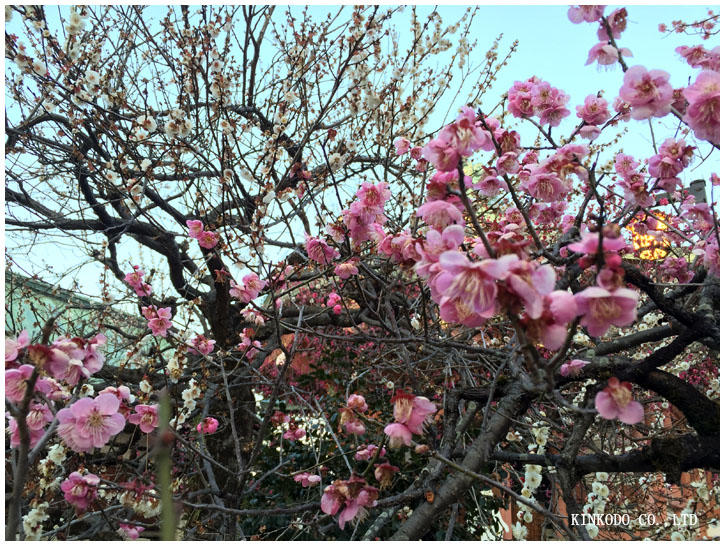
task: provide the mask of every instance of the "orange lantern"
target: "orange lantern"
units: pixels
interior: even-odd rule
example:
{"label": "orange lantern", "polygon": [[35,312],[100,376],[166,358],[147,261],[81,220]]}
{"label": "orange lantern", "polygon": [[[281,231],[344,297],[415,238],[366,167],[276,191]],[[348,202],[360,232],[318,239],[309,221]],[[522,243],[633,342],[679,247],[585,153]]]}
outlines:
{"label": "orange lantern", "polygon": [[[648,233],[642,234],[638,233],[633,227],[629,226],[626,228],[632,235],[634,252],[635,251],[640,259],[651,261],[662,260],[669,254],[669,243],[664,234],[655,236]],[[667,225],[663,222],[669,222],[669,217],[662,213],[653,213],[653,215],[664,221],[657,221],[654,231],[662,232],[666,231]]]}

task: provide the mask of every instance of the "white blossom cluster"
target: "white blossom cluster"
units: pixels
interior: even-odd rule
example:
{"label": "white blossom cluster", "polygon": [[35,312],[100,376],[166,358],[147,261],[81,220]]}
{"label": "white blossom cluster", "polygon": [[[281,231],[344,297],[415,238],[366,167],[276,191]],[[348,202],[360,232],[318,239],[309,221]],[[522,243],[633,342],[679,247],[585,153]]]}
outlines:
{"label": "white blossom cluster", "polygon": [[[525,464],[524,484],[520,495],[532,501],[533,495],[542,482],[542,469],[541,465]],[[514,539],[519,540],[526,540],[528,531],[524,523],[530,523],[533,519],[533,515],[532,510],[529,506],[517,501],[517,505],[519,509],[517,513],[517,522],[512,528],[512,534]],[[535,442],[528,445],[529,451],[536,450],[536,454],[544,454],[550,431],[549,427],[542,424],[537,424],[531,430]],[[507,440],[512,441],[521,439],[521,435],[516,432],[512,432],[507,435]]]}
{"label": "white blossom cluster", "polygon": [[177,108],[170,111],[170,119],[164,124],[164,131],[167,138],[172,139],[177,137],[186,138],[190,133],[192,128],[192,124],[182,109]]}
{"label": "white blossom cluster", "polygon": [[177,351],[173,355],[170,359],[166,367],[168,372],[168,376],[171,382],[176,383],[182,376],[184,367],[187,365],[187,359],[185,353]]}
{"label": "white blossom cluster", "polygon": [[182,399],[184,400],[184,404],[177,416],[170,421],[169,425],[174,428],[179,429],[183,423],[185,423],[189,416],[196,408],[197,404],[196,400],[201,398],[202,394],[201,390],[193,377],[189,381],[189,387],[182,392]]}
{"label": "white blossom cluster", "polygon": [[29,511],[29,513],[23,517],[23,529],[26,536],[26,540],[39,540],[42,533],[43,522],[47,520],[49,516],[46,511],[50,505],[46,502],[44,502],[39,504]]}
{"label": "white blossom cluster", "polygon": [[153,518],[159,515],[161,511],[161,504],[159,499],[157,498],[158,494],[156,490],[152,489],[139,496],[136,491],[128,489],[117,495],[119,502],[124,506],[132,510],[136,513],[146,518]]}
{"label": "white blossom cluster", "polygon": [[[595,475],[596,480],[591,485],[592,489],[587,498],[587,502],[582,508],[582,512],[592,514],[603,514],[606,507],[607,500],[610,494],[609,487],[604,483],[610,478],[607,472],[597,472]],[[593,540],[598,534],[599,530],[597,526],[589,523],[586,527],[586,531]]]}

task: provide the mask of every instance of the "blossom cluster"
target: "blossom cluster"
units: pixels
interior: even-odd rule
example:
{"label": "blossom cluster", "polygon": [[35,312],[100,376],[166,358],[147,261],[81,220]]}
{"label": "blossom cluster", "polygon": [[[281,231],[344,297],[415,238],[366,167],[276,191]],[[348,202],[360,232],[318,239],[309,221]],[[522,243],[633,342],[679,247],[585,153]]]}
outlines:
{"label": "blossom cluster", "polygon": [[133,272],[126,274],[125,280],[134,290],[139,297],[150,296],[152,290],[150,285],[144,281],[145,272],[137,265],[133,265]]}
{"label": "blossom cluster", "polygon": [[187,220],[186,224],[189,229],[189,237],[196,239],[201,247],[207,249],[212,249],[219,243],[219,235],[212,231],[203,229],[205,226],[201,220]]}

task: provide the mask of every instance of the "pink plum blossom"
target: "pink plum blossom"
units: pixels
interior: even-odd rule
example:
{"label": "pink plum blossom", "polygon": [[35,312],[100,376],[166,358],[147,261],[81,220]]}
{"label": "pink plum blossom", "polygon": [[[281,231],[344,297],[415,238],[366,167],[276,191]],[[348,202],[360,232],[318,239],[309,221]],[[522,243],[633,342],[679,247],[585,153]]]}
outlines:
{"label": "pink plum blossom", "polygon": [[217,233],[210,231],[204,231],[199,235],[198,240],[199,245],[203,248],[208,249],[212,249],[218,244],[219,240],[219,236]]}
{"label": "pink plum blossom", "polygon": [[[16,420],[7,413],[5,414],[8,419],[8,424],[10,432],[10,448],[18,447],[20,444],[20,437],[19,428]],[[32,428],[28,425],[29,439],[29,447],[34,448],[45,434],[45,430],[41,428]],[[28,422],[26,418],[26,425]]]}
{"label": "pink plum blossom", "polygon": [[212,417],[205,417],[201,422],[197,424],[196,430],[202,434],[211,434],[215,433],[219,425],[218,421]]}
{"label": "pink plum blossom", "polygon": [[719,46],[715,47],[713,50],[709,51],[701,45],[691,46],[693,47],[683,46],[675,47],[675,51],[681,55],[692,68],[701,68],[714,71],[719,72],[720,68],[720,59]]}
{"label": "pink plum blossom", "polygon": [[[595,232],[584,232],[581,241],[569,244],[567,248],[574,252],[593,255],[597,253],[599,249],[599,233]],[[626,248],[627,244],[622,237],[612,237],[602,236],[602,252],[615,252],[620,250]]]}
{"label": "pink plum blossom", "polygon": [[242,284],[238,285],[232,280],[229,282],[231,287],[229,292],[231,296],[239,300],[243,303],[248,303],[257,298],[262,289],[266,286],[267,282],[260,279],[257,274],[251,273],[244,276],[242,280]]}
{"label": "pink plum blossom", "polygon": [[496,170],[499,171],[505,172],[508,174],[513,174],[517,173],[520,166],[518,159],[518,156],[516,152],[506,152],[499,157],[496,162]]}
{"label": "pink plum blossom", "polygon": [[461,212],[453,205],[445,201],[439,200],[430,201],[420,206],[417,210],[416,215],[423,218],[424,222],[438,231],[442,231],[448,226],[452,224],[463,224],[463,218]]}
{"label": "pink plum blossom", "polygon": [[376,464],[375,467],[374,475],[376,479],[380,484],[381,489],[385,489],[391,485],[393,476],[400,470],[399,467],[390,464],[386,462],[380,464]]}
{"label": "pink plum blossom", "polygon": [[429,421],[431,415],[436,412],[436,406],[425,397],[417,396],[399,391],[393,398],[394,407],[393,412],[395,423],[387,425],[384,429],[384,433],[389,436],[389,443],[392,448],[396,448],[402,445],[411,446],[412,434],[423,434],[426,423]]}
{"label": "pink plum blossom", "polygon": [[507,292],[522,304],[527,315],[533,319],[538,319],[544,311],[544,296],[553,291],[556,279],[556,275],[553,268],[549,265],[539,265],[523,260],[512,254],[508,254],[499,259],[499,263],[507,269],[502,280]]}
{"label": "pink plum blossom", "polygon": [[131,286],[139,297],[148,296],[151,294],[151,286],[143,281],[145,273],[139,266],[135,265],[133,267],[134,271],[125,275],[125,282]]}
{"label": "pink plum blossom", "polygon": [[544,168],[538,167],[531,174],[526,182],[521,184],[522,188],[535,198],[544,202],[551,202],[558,201],[566,197],[571,188],[565,181],[558,177],[556,173],[546,171]]}
{"label": "pink plum blossom", "polygon": [[638,65],[629,68],[624,76],[623,84],[618,95],[631,106],[631,117],[636,120],[646,119],[650,117],[661,117],[668,114],[673,100],[673,90],[669,82],[669,74],[661,70],[648,71],[644,66]]}
{"label": "pink plum blossom", "polygon": [[5,375],[5,396],[7,400],[17,403],[22,401],[25,396],[28,382],[35,370],[34,366],[25,364],[18,368],[6,370]]}
{"label": "pink plum blossom", "polygon": [[306,251],[310,259],[322,265],[326,265],[340,256],[339,252],[335,249],[327,244],[323,239],[307,236],[306,237]]}
{"label": "pink plum blossom", "polygon": [[201,235],[204,230],[204,226],[202,220],[187,220],[186,224],[189,229],[189,237],[196,239],[198,239]]}
{"label": "pink plum blossom", "polygon": [[142,314],[148,321],[148,326],[154,336],[166,337],[168,329],[172,327],[171,318],[171,308],[169,307],[159,309],[154,305],[142,307]]}
{"label": "pink plum blossom", "polygon": [[567,291],[555,290],[547,294],[544,298],[544,308],[540,317],[534,320],[529,317],[524,317],[527,334],[534,340],[541,342],[546,349],[555,350],[561,347],[566,340],[567,332],[567,325],[578,315],[578,307],[574,295]]}
{"label": "pink plum blossom", "polygon": [[137,404],[134,409],[136,413],[133,414],[128,417],[128,421],[133,424],[139,425],[140,430],[147,434],[151,433],[158,425],[158,404],[151,405]]}
{"label": "pink plum blossom", "polygon": [[316,485],[321,482],[321,477],[315,474],[311,474],[307,472],[304,472],[297,474],[293,477],[294,481],[300,483],[304,487],[312,487]]}
{"label": "pink plum blossom", "polygon": [[606,333],[611,325],[623,327],[632,324],[636,318],[636,310],[638,302],[638,296],[635,291],[621,287],[611,291],[596,285],[585,289],[575,295],[580,314],[584,315],[580,323],[588,329],[590,336],[599,337]]}
{"label": "pink plum blossom", "polygon": [[306,435],[306,431],[302,428],[300,428],[293,424],[290,424],[290,428],[283,434],[283,438],[288,440],[292,442],[304,438]]}
{"label": "pink plum blossom", "polygon": [[90,473],[83,475],[76,471],[70,474],[67,479],[62,482],[60,487],[66,501],[73,505],[79,513],[85,512],[90,504],[97,496],[97,487],[100,482],[100,478],[96,475]]}
{"label": "pink plum blossom", "polygon": [[363,478],[353,475],[347,480],[336,480],[325,488],[320,504],[322,512],[333,516],[342,508],[338,521],[339,526],[342,530],[347,522],[364,517],[366,513],[365,508],[374,506],[378,496],[378,490],[372,486],[368,486]]}
{"label": "pink plum blossom", "polygon": [[[611,30],[613,39],[617,39],[620,38],[622,33],[626,28],[627,22],[627,12],[626,8],[619,8],[610,13],[607,17],[607,21]],[[609,34],[604,26],[601,22],[597,31],[597,36],[599,40],[609,40]]]}
{"label": "pink plum blossom", "polygon": [[388,425],[384,428],[384,432],[389,438],[389,446],[395,450],[403,445],[410,446],[412,442],[412,432],[406,425],[399,423],[393,423]]}
{"label": "pink plum blossom", "polygon": [[335,273],[340,279],[345,280],[359,273],[356,260],[350,260],[350,261],[339,264],[335,267]]}
{"label": "pink plum blossom", "polygon": [[683,93],[689,104],[687,108],[684,120],[692,129],[696,137],[709,141],[719,146],[720,140],[719,136],[720,128],[720,73],[709,70],[702,70],[693,84],[684,89]]}
{"label": "pink plum blossom", "polygon": [[16,339],[9,338],[5,338],[5,362],[11,362],[17,359],[19,351],[23,349],[29,345],[29,333],[24,328],[20,333]]}
{"label": "pink plum blossom", "polygon": [[214,349],[216,341],[212,339],[209,339],[204,336],[200,334],[195,337],[191,342],[188,342],[189,346],[189,351],[195,352],[202,355],[207,355],[211,353]]}
{"label": "pink plum blossom", "polygon": [[141,532],[145,530],[145,527],[141,526],[137,526],[129,524],[121,523],[118,530],[119,535],[130,540],[137,540],[139,537]]}
{"label": "pink plum blossom", "polygon": [[474,111],[469,107],[463,107],[456,121],[440,131],[437,137],[429,142],[423,149],[423,157],[430,162],[440,171],[449,171],[456,170],[460,159],[471,155],[475,151],[483,149],[489,151],[495,149],[489,133],[482,129]]}
{"label": "pink plum blossom", "polygon": [[606,6],[602,5],[580,5],[576,6],[570,6],[567,15],[568,19],[573,23],[578,24],[584,21],[589,23],[598,21],[602,17]]}
{"label": "pink plum blossom", "polygon": [[561,365],[560,370],[560,374],[565,377],[570,376],[576,376],[581,370],[585,365],[590,362],[578,359],[573,359]]}
{"label": "pink plum blossom", "polygon": [[[589,65],[596,60],[598,64],[604,66],[611,65],[617,62],[618,58],[618,50],[606,41],[600,41],[590,49],[585,65]],[[632,55],[631,51],[627,48],[621,48],[619,51],[623,57],[631,57]]]}
{"label": "pink plum blossom", "polygon": [[402,137],[393,142],[396,150],[396,155],[400,156],[401,155],[408,152],[410,149],[410,144],[411,144],[409,140]]}
{"label": "pink plum blossom", "polygon": [[379,459],[385,456],[386,452],[385,448],[380,448],[373,444],[368,444],[370,445],[358,447],[356,452],[354,458],[359,461],[366,461],[371,458],[375,457],[377,451],[380,449]]}
{"label": "pink plum blossom", "polygon": [[375,215],[383,212],[383,207],[392,194],[386,182],[380,182],[376,185],[369,182],[363,182],[356,193],[359,201],[366,210]]}
{"label": "pink plum blossom", "polygon": [[607,101],[603,98],[591,94],[586,97],[583,105],[576,107],[578,117],[582,119],[586,123],[592,125],[600,125],[606,122],[611,115],[607,107]]}
{"label": "pink plum blossom", "polygon": [[43,429],[45,425],[53,421],[54,416],[47,404],[33,401],[29,407],[28,415],[26,417],[26,423],[29,429],[38,431]]}
{"label": "pink plum blossom", "polygon": [[120,403],[117,397],[110,393],[98,394],[95,399],[85,398],[80,399],[67,408],[61,409],[58,413],[58,433],[68,447],[77,452],[90,452],[95,447],[100,448],[107,444],[111,437],[119,433],[125,427],[125,419],[118,411]]}
{"label": "pink plum blossom", "polygon": [[608,386],[597,394],[595,398],[595,406],[600,415],[605,419],[613,419],[617,418],[621,421],[627,424],[635,424],[641,422],[644,418],[644,410],[642,404],[632,399],[632,385],[628,382],[621,382],[615,377],[611,377],[608,381]]}
{"label": "pink plum blossom", "polygon": [[471,262],[466,255],[459,251],[452,250],[441,253],[439,260],[440,265],[443,271],[436,281],[436,289],[442,296],[440,303],[441,317],[445,320],[451,322],[458,322],[471,327],[479,326],[495,314],[497,307],[496,297],[498,292],[496,281],[501,278],[505,272],[505,266],[495,260],[487,259],[477,262]]}

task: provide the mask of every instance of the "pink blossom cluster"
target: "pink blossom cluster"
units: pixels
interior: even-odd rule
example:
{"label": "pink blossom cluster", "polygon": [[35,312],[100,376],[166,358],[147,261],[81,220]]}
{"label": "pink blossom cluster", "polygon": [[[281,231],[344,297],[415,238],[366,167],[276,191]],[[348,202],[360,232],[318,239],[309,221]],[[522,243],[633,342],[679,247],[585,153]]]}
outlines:
{"label": "pink blossom cluster", "polygon": [[611,116],[606,99],[596,95],[590,94],[585,99],[584,104],[576,107],[577,115],[586,124],[580,130],[581,135],[592,140],[602,132],[597,126],[605,123]]}
{"label": "pink blossom cluster", "polygon": [[[364,181],[356,193],[357,198],[348,209],[342,211],[343,222],[348,231],[353,246],[358,247],[364,242],[379,239],[382,232],[382,226],[387,220],[384,210],[384,205],[390,197],[391,193],[386,182],[381,182],[374,184]],[[343,242],[346,233],[342,227],[331,224],[326,228],[335,241],[339,243]]]}
{"label": "pink blossom cluster", "polygon": [[553,154],[540,163],[535,162],[535,156],[531,155],[522,160],[523,165],[518,173],[521,181],[521,187],[536,199],[543,202],[552,203],[564,199],[572,189],[573,184],[568,175],[574,174],[582,181],[586,181],[587,171],[581,162],[590,152],[589,146],[569,144],[560,148]]}
{"label": "pink blossom cluster", "polygon": [[369,444],[366,446],[361,446],[357,448],[354,458],[358,461],[367,461],[372,458],[374,458],[377,453],[378,458],[382,459],[386,455],[386,450],[384,447],[380,447],[373,444]]}
{"label": "pink blossom cluster", "polygon": [[242,283],[238,286],[234,280],[230,280],[230,285],[231,287],[229,292],[232,297],[237,299],[244,303],[248,303],[257,298],[262,290],[267,285],[267,281],[262,281],[256,273],[249,273],[242,278]]}
{"label": "pink blossom cluster", "polygon": [[542,125],[558,126],[563,119],[571,113],[566,107],[569,96],[559,89],[553,87],[547,82],[540,80],[536,75],[523,82],[517,80],[508,92],[508,104],[507,109],[516,117],[531,117],[538,116]]}
{"label": "pink blossom cluster", "polygon": [[[30,403],[25,421],[29,434],[29,446],[34,448],[46,432],[44,428],[47,424],[53,421],[53,413],[45,402],[41,402],[34,399]],[[20,434],[18,424],[15,418],[10,416],[9,412],[5,414],[9,421],[9,427],[11,436],[10,441],[10,447],[16,447],[20,445]]]}
{"label": "pink blossom cluster", "polygon": [[111,438],[123,430],[125,423],[124,417],[118,412],[120,403],[117,397],[110,393],[104,393],[98,395],[95,399],[87,398],[82,398],[78,400],[69,407],[60,410],[57,415],[59,424],[57,430],[60,437],[70,449],[79,453],[91,451],[95,448],[100,448],[106,445]]}
{"label": "pink blossom cluster", "polygon": [[657,154],[649,158],[648,163],[648,171],[650,175],[659,179],[657,185],[669,193],[674,193],[678,186],[681,186],[681,180],[677,177],[688,165],[694,153],[695,148],[686,144],[684,140],[676,140],[668,137],[660,146]]}
{"label": "pink blossom cluster", "polygon": [[333,516],[342,509],[338,518],[339,527],[343,529],[348,521],[364,517],[366,513],[366,508],[374,506],[379,494],[378,489],[368,485],[363,478],[353,475],[347,480],[336,480],[325,488],[320,504],[323,512]]}
{"label": "pink blossom cluster", "polygon": [[186,224],[189,229],[189,237],[196,239],[201,247],[207,249],[213,249],[219,242],[219,235],[213,231],[205,230],[203,222],[200,220],[187,220]]}
{"label": "pink blossom cluster", "polygon": [[483,129],[481,124],[472,108],[468,107],[463,107],[460,114],[455,122],[443,128],[435,139],[428,142],[423,148],[423,157],[432,164],[438,171],[456,171],[459,161],[464,157],[468,157],[478,150],[492,151],[494,147],[493,141],[489,132]]}
{"label": "pink blossom cluster", "polygon": [[142,314],[148,321],[148,326],[154,336],[166,337],[168,329],[172,327],[171,318],[171,308],[167,307],[158,309],[156,305],[152,305],[148,306],[142,307]]}
{"label": "pink blossom cluster", "polygon": [[411,236],[408,229],[396,234],[385,234],[379,239],[377,247],[378,253],[389,257],[393,263],[400,264],[406,266],[411,266],[418,258],[416,247],[417,240]]}
{"label": "pink blossom cluster", "polygon": [[328,297],[326,304],[327,306],[332,308],[334,314],[339,315],[342,311],[342,304],[341,306],[342,298],[335,292],[331,292]]}
{"label": "pink blossom cluster", "polygon": [[602,257],[604,264],[596,277],[596,285],[586,288],[575,295],[579,315],[583,315],[581,324],[586,327],[591,335],[597,337],[602,335],[613,325],[622,327],[630,325],[636,318],[636,310],[639,299],[637,292],[623,287],[623,272],[619,252],[629,248],[621,236],[618,225],[604,226],[602,233],[592,232],[584,233],[581,241],[567,246],[569,250],[584,254],[579,260],[579,265],[584,269],[593,266],[597,261],[598,256]]}
{"label": "pink blossom cluster", "polygon": [[702,44],[690,47],[681,45],[674,50],[681,55],[691,67],[720,72],[720,47],[717,46],[711,50],[707,50]]}
{"label": "pink blossom cluster", "polygon": [[663,275],[676,280],[680,283],[688,283],[694,276],[694,272],[690,270],[688,261],[685,257],[679,258],[670,256],[664,259],[660,267],[660,271]]}
{"label": "pink blossom cluster", "polygon": [[188,344],[188,351],[203,355],[207,355],[211,353],[214,349],[216,341],[215,340],[206,338],[204,335],[199,334],[192,340]]}
{"label": "pink blossom cluster", "polygon": [[294,421],[290,421],[288,430],[283,433],[283,439],[289,440],[290,442],[294,442],[303,438],[306,436],[306,429],[299,427]]}
{"label": "pink blossom cluster", "polygon": [[340,427],[344,427],[345,432],[348,434],[360,435],[365,433],[365,426],[359,416],[368,410],[368,406],[363,396],[356,394],[352,394],[348,399],[345,407],[340,409],[340,418],[339,423]]}
{"label": "pink blossom cluster", "polygon": [[325,240],[317,237],[311,237],[307,234],[305,237],[306,241],[305,246],[308,257],[315,262],[321,265],[328,265],[336,258],[340,257],[340,253],[333,247],[327,244]]}
{"label": "pink blossom cluster", "polygon": [[243,332],[239,335],[242,341],[236,347],[237,350],[242,352],[245,357],[251,362],[253,359],[259,352],[262,348],[261,342],[257,340],[253,341],[254,331],[249,328],[245,328]]}
{"label": "pink blossom cluster", "polygon": [[294,481],[300,483],[302,487],[312,487],[316,485],[321,482],[321,476],[307,472],[303,472],[297,474],[293,476]]}
{"label": "pink blossom cluster", "polygon": [[144,278],[145,272],[137,264],[132,267],[134,271],[125,275],[125,282],[131,286],[139,297],[149,296],[153,290],[149,284],[144,282]]}
{"label": "pink blossom cluster", "polygon": [[606,419],[618,419],[627,424],[635,424],[641,422],[644,418],[644,410],[642,404],[634,400],[632,396],[632,387],[631,383],[625,382],[621,382],[615,377],[611,377],[608,381],[608,386],[597,394],[595,398],[595,406],[600,415]]}
{"label": "pink blossom cluster", "polygon": [[106,337],[100,333],[89,340],[75,337],[71,339],[63,337],[54,341],[50,347],[50,354],[46,364],[46,370],[57,380],[64,381],[70,385],[76,385],[81,378],[86,379],[101,369],[105,360],[104,355],[99,352],[99,348],[106,343]]}
{"label": "pink blossom cluster", "polygon": [[60,487],[66,501],[75,507],[77,512],[81,513],[86,511],[91,503],[97,496],[97,487],[100,482],[100,478],[97,475],[90,473],[83,475],[76,471],[72,473],[61,483]]}
{"label": "pink blossom cluster", "polygon": [[426,424],[429,420],[431,415],[437,411],[436,407],[428,398],[398,391],[392,400],[393,404],[393,414],[395,422],[387,425],[384,429],[384,433],[389,437],[389,444],[391,448],[398,448],[403,445],[410,446],[413,434],[423,434]]}

